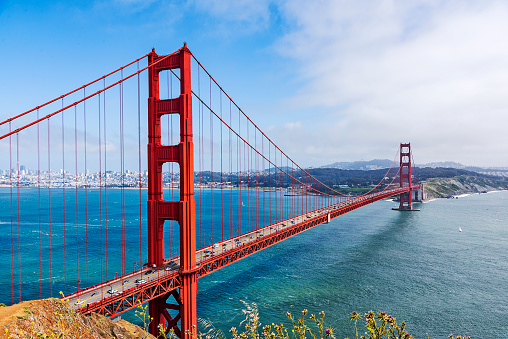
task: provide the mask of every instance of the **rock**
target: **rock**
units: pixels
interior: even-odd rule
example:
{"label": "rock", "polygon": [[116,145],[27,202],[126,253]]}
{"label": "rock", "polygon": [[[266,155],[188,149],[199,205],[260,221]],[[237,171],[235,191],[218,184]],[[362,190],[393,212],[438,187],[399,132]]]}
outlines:
{"label": "rock", "polygon": [[146,338],[155,339],[155,337],[144,331],[140,327],[122,320],[114,323],[108,318],[97,314],[93,314],[86,316],[71,309],[67,303],[59,299],[43,299],[45,300],[27,301],[14,305],[0,308],[0,338],[37,338],[41,337],[70,338],[94,338],[98,339],[109,338],[127,339],[140,338]]}
{"label": "rock", "polygon": [[445,178],[437,178],[427,179],[424,183],[423,181],[425,196],[425,200],[428,200],[436,198],[452,198],[458,195],[464,194],[481,193],[496,190],[508,189],[508,182],[481,177],[469,176],[457,176],[459,177]]}

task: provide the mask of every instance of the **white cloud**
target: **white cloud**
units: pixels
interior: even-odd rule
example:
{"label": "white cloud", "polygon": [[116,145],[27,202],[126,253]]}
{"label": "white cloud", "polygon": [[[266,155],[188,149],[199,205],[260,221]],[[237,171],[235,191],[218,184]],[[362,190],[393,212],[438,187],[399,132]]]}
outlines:
{"label": "white cloud", "polygon": [[296,59],[302,66],[298,75],[303,85],[299,94],[285,100],[289,110],[303,108],[316,112],[308,133],[290,138],[288,144],[318,142],[310,152],[309,157],[328,152],[334,156],[333,161],[369,158],[390,157],[398,142],[413,141],[416,162],[455,160],[467,164],[508,166],[508,159],[501,159],[500,154],[508,154],[508,135],[505,129],[508,124],[508,108],[505,97],[508,90],[508,3],[490,1],[479,4],[456,1],[364,1],[356,2],[344,1],[286,2],[283,11],[295,27],[278,43],[280,54]]}

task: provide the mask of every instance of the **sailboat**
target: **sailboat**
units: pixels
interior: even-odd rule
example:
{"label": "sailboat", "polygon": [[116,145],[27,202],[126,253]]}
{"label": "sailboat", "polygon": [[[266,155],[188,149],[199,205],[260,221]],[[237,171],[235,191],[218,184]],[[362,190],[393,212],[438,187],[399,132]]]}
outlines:
{"label": "sailboat", "polygon": [[462,230],[460,226],[459,228],[459,232],[462,232]]}

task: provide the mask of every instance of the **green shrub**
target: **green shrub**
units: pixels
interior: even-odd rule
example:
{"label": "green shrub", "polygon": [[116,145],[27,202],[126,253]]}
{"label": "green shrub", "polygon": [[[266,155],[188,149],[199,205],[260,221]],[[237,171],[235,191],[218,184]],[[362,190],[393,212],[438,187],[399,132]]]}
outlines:
{"label": "green shrub", "polygon": [[[249,304],[242,301],[247,308],[241,311],[245,314],[245,319],[240,323],[239,327],[244,324],[245,330],[240,332],[236,327],[231,328],[230,332],[233,339],[337,339],[336,334],[336,329],[324,325],[325,312],[320,312],[318,316],[311,314],[307,318],[308,312],[305,308],[300,317],[296,318],[288,311],[286,315],[290,322],[287,328],[284,324],[276,325],[274,324],[262,326],[259,320],[257,305],[255,303]],[[414,339],[414,337],[406,331],[406,322],[398,324],[396,318],[383,312],[375,313],[371,311],[362,315],[356,312],[352,312],[349,317],[354,323],[354,327],[355,339]],[[189,333],[195,339],[225,339],[226,337],[222,331],[217,329],[208,321],[200,319],[199,322],[207,332],[203,333],[200,332],[196,335]],[[470,339],[470,336],[454,336],[450,334],[448,339]],[[359,334],[358,325],[364,319],[364,334]],[[431,338],[427,334],[427,339]]]}

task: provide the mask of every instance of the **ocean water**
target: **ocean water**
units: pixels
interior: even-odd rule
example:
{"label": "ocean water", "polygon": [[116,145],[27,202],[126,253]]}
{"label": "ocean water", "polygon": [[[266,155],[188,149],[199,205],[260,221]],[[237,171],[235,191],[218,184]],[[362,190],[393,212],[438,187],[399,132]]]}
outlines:
{"label": "ocean water", "polygon": [[[15,302],[23,300],[59,296],[59,291],[68,294],[82,288],[99,283],[131,271],[138,267],[140,262],[147,263],[147,224],[146,210],[147,190],[110,188],[104,189],[45,188],[11,188],[0,187],[0,270],[3,274],[0,283],[8,282],[10,288],[0,289],[0,300]],[[326,200],[316,196],[305,196],[287,197],[281,192],[254,190],[216,190],[198,189],[196,193],[196,247],[201,248],[221,241],[323,206]],[[179,228],[177,222],[167,220],[164,227],[165,237],[165,258],[169,259],[179,255]],[[167,201],[179,198],[179,190],[165,191]],[[285,200],[286,208],[278,208]]]}
{"label": "ocean water", "polygon": [[[338,339],[353,335],[353,325],[347,317],[350,312],[384,311],[407,323],[407,330],[418,338],[447,338],[449,333],[469,335],[473,338],[508,338],[508,192],[496,192],[457,199],[439,200],[417,205],[421,212],[392,212],[393,202],[381,201],[352,212],[294,237],[203,278],[198,281],[198,317],[210,320],[217,328],[227,331],[243,320],[241,300],[258,305],[261,323],[287,323],[286,311],[299,315],[304,307],[312,313],[326,312],[325,323],[337,329]],[[0,282],[4,288],[0,290],[0,302],[11,303],[11,259],[14,264],[14,276],[21,272],[23,282],[21,286],[23,300],[40,297],[39,278],[44,279],[42,297],[48,297],[48,240],[47,209],[42,205],[42,263],[38,258],[39,221],[38,208],[23,209],[20,247],[21,257],[10,258],[11,235],[10,190],[3,187],[0,191]],[[100,281],[99,232],[104,229],[105,215],[93,210],[101,192],[89,190],[87,200],[89,205],[88,222],[84,222],[84,213],[78,210],[78,227],[67,220],[65,230],[77,234],[63,243],[63,227],[57,213],[53,213],[52,225],[53,259],[54,263],[65,254],[67,258],[67,280],[62,277],[62,265],[52,267],[53,296],[60,290],[75,288],[78,280],[85,285],[85,272],[88,268],[88,284]],[[126,261],[130,264],[140,260],[139,241],[140,219],[145,219],[145,207],[139,215],[139,190],[125,190],[126,239]],[[119,209],[110,208],[108,215],[108,278],[121,271],[121,229]],[[35,188],[21,194],[21,203],[29,203],[39,194]],[[66,207],[67,219],[75,214],[73,197],[70,193]],[[108,200],[119,202],[120,190],[110,189]],[[62,209],[61,198],[52,203],[52,210]],[[77,244],[81,245],[79,253],[63,250]],[[80,276],[75,272],[76,261],[80,263]],[[136,321],[132,314],[124,314],[125,319]],[[88,237],[88,252],[82,245]],[[14,285],[16,303],[19,285]],[[22,271],[18,272],[18,258],[22,263]],[[58,196],[58,190],[52,190],[53,197]],[[146,240],[146,232],[142,230],[142,238]],[[14,219],[18,217],[14,204]],[[17,242],[14,238],[13,245],[16,251]],[[243,201],[234,196],[233,201]],[[15,219],[14,234],[17,238]],[[37,270],[42,265],[42,274]],[[227,194],[240,194],[234,191]]]}
{"label": "ocean water", "polygon": [[394,203],[383,201],[365,207],[335,219],[331,223],[319,226],[225,268],[199,281],[198,317],[208,319],[217,327],[225,331],[243,321],[241,300],[257,303],[261,322],[265,324],[287,322],[286,311],[299,315],[305,307],[311,313],[326,312],[325,323],[337,330],[338,338],[353,337],[353,325],[348,318],[350,312],[384,311],[407,323],[407,330],[418,338],[447,338],[448,334],[469,335],[473,338],[508,338],[508,192],[498,192],[447,200],[438,200],[415,205],[422,210],[418,212],[400,212],[390,210]]}

